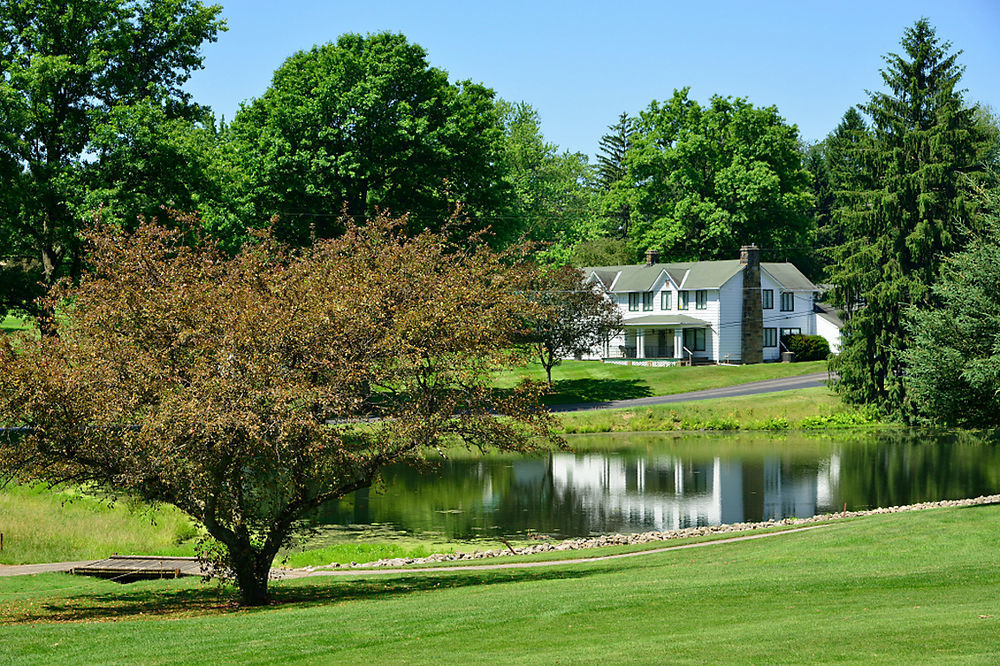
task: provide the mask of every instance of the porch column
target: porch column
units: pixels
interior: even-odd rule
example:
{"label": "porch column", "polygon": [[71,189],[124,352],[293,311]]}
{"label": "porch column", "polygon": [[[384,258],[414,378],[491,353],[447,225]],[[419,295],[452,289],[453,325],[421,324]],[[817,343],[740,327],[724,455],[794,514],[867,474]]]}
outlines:
{"label": "porch column", "polygon": [[645,329],[638,328],[636,332],[637,340],[637,345],[636,358],[645,358]]}
{"label": "porch column", "polygon": [[674,358],[683,358],[683,328],[674,328]]}

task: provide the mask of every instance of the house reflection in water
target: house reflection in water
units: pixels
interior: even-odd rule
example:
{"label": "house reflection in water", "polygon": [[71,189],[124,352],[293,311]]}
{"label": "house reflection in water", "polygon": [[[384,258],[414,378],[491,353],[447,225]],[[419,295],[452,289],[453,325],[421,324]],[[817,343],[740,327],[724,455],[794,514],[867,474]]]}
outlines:
{"label": "house reflection in water", "polygon": [[[837,455],[805,465],[790,463],[777,456],[765,457],[757,461],[714,459],[696,462],[672,456],[624,459],[598,455],[553,454],[550,461],[553,490],[558,495],[573,495],[579,510],[594,517],[601,516],[596,522],[620,522],[623,528],[665,530],[687,527],[808,516],[833,510],[832,502],[839,479],[839,459]],[[528,480],[517,475],[518,484]]]}

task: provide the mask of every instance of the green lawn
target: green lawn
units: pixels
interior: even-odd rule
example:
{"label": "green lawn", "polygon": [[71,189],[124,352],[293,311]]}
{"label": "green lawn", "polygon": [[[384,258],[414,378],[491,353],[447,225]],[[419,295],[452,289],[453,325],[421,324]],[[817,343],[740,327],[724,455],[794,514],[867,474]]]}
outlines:
{"label": "green lawn", "polygon": [[[786,364],[774,363],[740,366],[657,367],[604,364],[598,361],[565,361],[553,370],[553,392],[544,399],[547,404],[562,404],[636,398],[716,388],[757,381],[826,371],[827,363],[823,361]],[[525,379],[544,381],[545,375],[540,365],[530,364],[505,373],[499,377],[497,383],[500,388],[510,388]]]}
{"label": "green lawn", "polygon": [[819,387],[766,394],[685,402],[639,408],[597,410],[557,414],[565,433],[644,432],[678,430],[781,430],[798,428],[817,429],[844,427],[861,427],[879,425],[877,418],[865,411],[844,404],[836,394],[824,387]]}
{"label": "green lawn", "polygon": [[0,332],[11,332],[19,330],[26,330],[32,328],[33,324],[29,320],[11,315],[5,315],[0,318]]}
{"label": "green lawn", "polygon": [[193,663],[298,661],[316,663],[618,663],[826,663],[831,661],[909,663],[944,660],[963,663],[996,663],[1000,655],[1000,533],[1000,506],[875,516],[809,531],[759,540],[596,563],[584,563],[529,570],[457,572],[293,581],[275,584],[276,606],[246,612],[233,609],[217,588],[190,580],[123,585],[56,574],[2,580],[0,595],[0,636],[4,658],[12,663]]}

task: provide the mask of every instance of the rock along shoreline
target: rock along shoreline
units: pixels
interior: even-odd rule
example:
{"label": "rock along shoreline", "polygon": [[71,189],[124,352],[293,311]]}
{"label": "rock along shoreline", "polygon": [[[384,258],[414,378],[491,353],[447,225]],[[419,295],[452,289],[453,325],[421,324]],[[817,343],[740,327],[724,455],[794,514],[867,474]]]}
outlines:
{"label": "rock along shoreline", "polygon": [[727,533],[748,532],[772,527],[816,524],[856,517],[923,510],[947,507],[961,507],[994,504],[1000,503],[1000,495],[989,495],[968,499],[936,501],[858,511],[848,511],[818,515],[806,518],[790,518],[757,522],[747,522],[709,526],[692,527],[668,531],[605,535],[594,537],[569,539],[554,543],[543,543],[521,547],[457,553],[441,553],[419,558],[388,558],[366,563],[332,564],[305,568],[310,572],[328,569],[354,568],[363,569],[397,567],[408,565],[465,561],[553,552],[579,550],[611,546],[647,544],[685,538]]}

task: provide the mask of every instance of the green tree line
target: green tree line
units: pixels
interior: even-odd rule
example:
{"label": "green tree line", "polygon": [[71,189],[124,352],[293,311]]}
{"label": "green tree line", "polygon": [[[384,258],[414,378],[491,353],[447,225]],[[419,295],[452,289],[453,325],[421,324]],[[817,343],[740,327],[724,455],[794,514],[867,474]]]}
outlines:
{"label": "green tree line", "polygon": [[529,103],[502,100],[484,82],[456,81],[430,63],[425,50],[398,33],[350,34],[289,56],[261,97],[246,101],[227,124],[185,92],[184,83],[203,65],[201,48],[227,29],[220,6],[196,0],[27,0],[0,5],[0,308],[38,317],[44,331],[53,331],[55,319],[34,300],[61,277],[78,278],[83,266],[80,237],[87,226],[112,224],[134,229],[142,219],[169,220],[170,210],[193,213],[222,246],[234,252],[259,228],[272,227],[278,239],[298,246],[342,234],[347,219],[364,220],[381,214],[406,215],[408,232],[443,231],[457,239],[486,230],[497,248],[524,239],[535,241],[537,261],[555,266],[632,263],[652,248],[665,260],[730,258],[742,244],[757,243],[769,260],[792,260],[815,281],[836,285],[831,295],[846,313],[845,345],[838,361],[839,388],[850,401],[876,404],[902,415],[920,411],[907,392],[911,344],[919,335],[908,326],[914,311],[941,307],[947,300],[935,286],[950,255],[988,245],[989,217],[995,214],[998,120],[962,90],[960,55],[922,18],[904,31],[900,52],[884,56],[883,87],[848,112],[825,140],[809,146],[776,108],[721,94],[699,102],[683,87],[613,121],[595,148],[596,159],[560,148],[544,137],[538,112]]}

